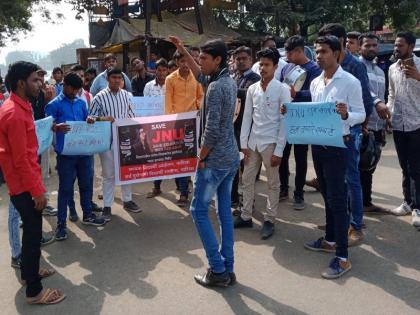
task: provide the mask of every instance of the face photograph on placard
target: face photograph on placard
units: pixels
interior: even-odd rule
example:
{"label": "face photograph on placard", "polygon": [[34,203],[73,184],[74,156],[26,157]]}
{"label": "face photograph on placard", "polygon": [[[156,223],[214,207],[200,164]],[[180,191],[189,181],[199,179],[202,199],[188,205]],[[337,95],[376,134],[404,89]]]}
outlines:
{"label": "face photograph on placard", "polygon": [[193,157],[197,156],[196,138],[197,140],[196,129],[196,120],[186,119],[182,120],[139,124],[121,127],[118,127],[120,156],[121,165],[135,165],[153,163]]}

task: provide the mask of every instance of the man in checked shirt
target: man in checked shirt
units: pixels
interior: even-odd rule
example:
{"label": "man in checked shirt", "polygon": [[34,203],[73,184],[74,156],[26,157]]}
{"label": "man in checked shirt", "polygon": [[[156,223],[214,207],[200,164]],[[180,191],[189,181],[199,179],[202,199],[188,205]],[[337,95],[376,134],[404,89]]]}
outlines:
{"label": "man in checked shirt", "polygon": [[[109,121],[113,122],[115,119],[119,119],[135,117],[130,93],[120,88],[123,78],[122,70],[117,68],[112,68],[107,70],[108,87],[99,92],[94,98],[92,102],[91,115],[96,117],[96,121]],[[111,208],[114,201],[115,189],[114,151],[111,149],[100,154],[102,168],[103,184],[103,196],[104,200],[103,217],[106,221],[111,221]],[[123,205],[125,210],[136,213],[142,211],[132,199],[131,185],[121,185]]]}

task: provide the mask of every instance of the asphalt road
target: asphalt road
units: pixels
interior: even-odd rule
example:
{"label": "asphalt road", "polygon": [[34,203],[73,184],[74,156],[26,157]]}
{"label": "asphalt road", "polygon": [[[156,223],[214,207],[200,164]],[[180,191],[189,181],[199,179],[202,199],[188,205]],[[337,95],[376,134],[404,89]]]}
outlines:
{"label": "asphalt road", "polygon": [[[364,217],[367,226],[365,243],[350,250],[350,259],[353,265],[353,270],[341,279],[332,281],[322,279],[319,274],[327,265],[331,255],[308,252],[303,247],[304,241],[313,240],[322,235],[315,225],[324,223],[323,205],[320,194],[308,188],[306,194],[307,208],[300,212],[292,210],[290,201],[281,202],[274,238],[263,242],[259,236],[261,216],[258,212],[255,216],[259,224],[251,230],[240,230],[235,235],[236,271],[239,283],[232,288],[211,290],[200,287],[193,280],[194,273],[205,271],[206,259],[189,212],[177,207],[173,179],[163,182],[164,195],[152,200],[145,197],[152,184],[139,184],[134,187],[134,198],[141,206],[144,212],[132,215],[123,210],[120,198],[116,199],[113,220],[102,228],[82,226],[80,222],[68,224],[69,236],[68,240],[51,244],[43,249],[42,265],[56,268],[57,274],[44,281],[44,287],[59,287],[69,296],[63,303],[53,306],[30,306],[25,303],[24,290],[17,280],[18,274],[10,266],[10,253],[7,228],[7,194],[4,185],[0,191],[0,252],[0,292],[1,314],[233,314],[420,314],[420,233],[410,225],[411,218],[386,215],[371,215]],[[391,208],[401,204],[401,173],[390,138],[374,178],[374,199],[379,204]],[[257,185],[256,209],[263,209],[265,202],[265,172]],[[53,173],[47,184],[52,193],[52,203],[56,202],[57,176]],[[56,218],[44,219],[44,231],[50,232],[55,228]],[[95,186],[95,197],[100,191],[100,179],[98,170]],[[310,162],[308,178],[314,173]],[[216,223],[213,208],[210,215]],[[293,173],[295,163],[291,163]]]}

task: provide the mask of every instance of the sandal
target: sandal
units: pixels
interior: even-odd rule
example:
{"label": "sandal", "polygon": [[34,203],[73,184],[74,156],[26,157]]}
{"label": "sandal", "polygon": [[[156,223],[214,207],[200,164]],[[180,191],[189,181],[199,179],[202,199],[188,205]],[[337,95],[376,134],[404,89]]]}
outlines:
{"label": "sandal", "polygon": [[[39,273],[39,275],[41,279],[49,277],[55,274],[57,272],[54,269],[40,268]],[[20,280],[20,282],[22,286],[26,286],[26,280]]]}
{"label": "sandal", "polygon": [[41,295],[37,298],[27,298],[27,303],[33,305],[47,305],[56,304],[62,301],[66,298],[66,295],[61,292],[60,290],[56,289],[52,289],[48,288],[48,289],[43,290]]}
{"label": "sandal", "polygon": [[57,272],[53,269],[41,268],[39,270],[39,276],[42,278],[46,278],[55,274]]}
{"label": "sandal", "polygon": [[152,191],[148,193],[146,197],[149,198],[153,198],[161,194],[163,192],[159,189],[155,188],[154,187]]}

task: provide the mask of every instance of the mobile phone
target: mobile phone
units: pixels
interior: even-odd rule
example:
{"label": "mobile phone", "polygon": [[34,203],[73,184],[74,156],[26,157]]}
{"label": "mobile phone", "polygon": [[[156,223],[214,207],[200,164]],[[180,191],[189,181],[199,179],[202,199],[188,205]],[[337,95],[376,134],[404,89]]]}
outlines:
{"label": "mobile phone", "polygon": [[415,66],[414,61],[414,59],[412,58],[407,58],[409,59],[402,60],[402,63],[404,67],[410,66],[413,67]]}

